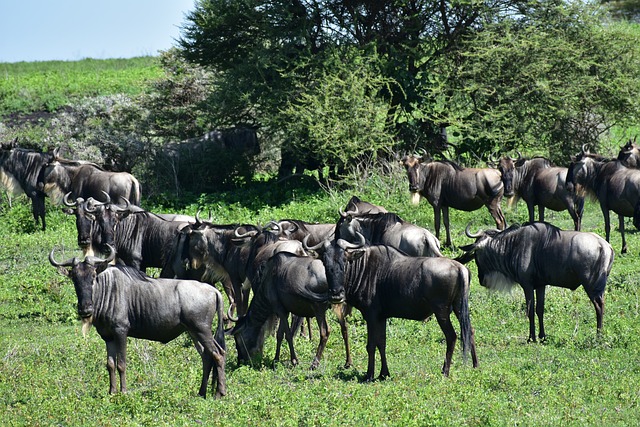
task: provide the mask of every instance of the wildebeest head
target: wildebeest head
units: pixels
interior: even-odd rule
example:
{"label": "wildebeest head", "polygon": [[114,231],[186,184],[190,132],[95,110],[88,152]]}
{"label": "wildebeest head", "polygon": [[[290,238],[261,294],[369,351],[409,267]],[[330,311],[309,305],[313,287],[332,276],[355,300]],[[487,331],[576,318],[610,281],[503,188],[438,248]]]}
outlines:
{"label": "wildebeest head", "polygon": [[69,209],[65,209],[64,213],[71,215],[75,215],[76,219],[76,227],[78,235],[77,239],[78,245],[86,254],[90,254],[93,235],[93,231],[95,223],[95,215],[87,210],[87,204],[92,204],[96,201],[92,198],[90,198],[86,201],[80,197],[73,201],[70,200],[71,193],[67,193],[63,198],[63,203]]}
{"label": "wildebeest head", "polygon": [[423,189],[426,178],[425,174],[421,170],[421,163],[420,159],[414,156],[404,156],[401,162],[405,169],[406,170],[409,182],[409,189],[412,194],[412,203],[415,204],[419,203],[420,193],[419,192]]}
{"label": "wildebeest head", "polygon": [[59,272],[67,276],[73,281],[78,301],[77,310],[84,323],[87,318],[90,323],[90,319],[93,314],[93,285],[97,275],[107,268],[108,264],[115,259],[116,253],[115,248],[109,246],[109,256],[105,259],[88,255],[82,262],[76,257],[67,260],[63,262],[57,262],[54,257],[55,248],[49,253],[49,261],[55,267],[57,267]]}
{"label": "wildebeest head", "polygon": [[358,243],[354,244],[342,239],[332,240],[326,240],[311,247],[307,246],[308,236],[303,240],[303,247],[309,252],[316,253],[323,263],[327,280],[329,299],[331,303],[337,304],[345,302],[345,283],[346,263],[353,261],[361,257],[364,253],[365,238],[361,233],[357,233]]}
{"label": "wildebeest head", "polygon": [[514,187],[514,175],[515,171],[516,163],[510,156],[505,156],[500,158],[497,166],[498,171],[501,173],[501,178],[504,185],[504,197],[511,197],[515,194]]}
{"label": "wildebeest head", "polygon": [[68,172],[56,158],[45,166],[42,169],[38,178],[38,188],[49,196],[55,203],[59,203],[63,198],[65,194],[64,189],[70,188],[71,184],[71,178]]}
{"label": "wildebeest head", "polygon": [[572,156],[570,165],[568,167],[566,179],[566,187],[569,192],[574,192],[578,195],[584,195],[586,188],[590,187],[592,182],[596,175],[595,172],[596,164],[600,161],[588,153],[582,152],[576,156]]}
{"label": "wildebeest head", "polygon": [[632,138],[634,139],[629,139],[627,143],[620,147],[620,151],[618,155],[618,159],[628,168],[640,168],[640,146],[636,142],[637,137]]}

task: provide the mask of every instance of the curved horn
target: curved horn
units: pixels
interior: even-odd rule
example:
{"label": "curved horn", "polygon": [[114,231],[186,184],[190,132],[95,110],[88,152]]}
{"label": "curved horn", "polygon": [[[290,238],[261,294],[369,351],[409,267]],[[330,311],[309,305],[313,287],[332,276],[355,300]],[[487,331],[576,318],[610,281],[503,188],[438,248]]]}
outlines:
{"label": "curved horn", "polygon": [[242,234],[239,233],[239,229],[242,227],[238,227],[234,230],[234,234],[236,238],[243,238],[252,237],[256,235],[258,233],[254,230],[248,231]]}
{"label": "curved horn", "polygon": [[91,265],[99,264],[104,263],[109,263],[115,259],[116,255],[116,250],[112,245],[108,244],[107,245],[108,247],[110,252],[108,257],[105,259],[99,257],[93,256],[87,256],[84,261]]}
{"label": "curved horn", "polygon": [[272,229],[273,231],[280,232],[281,230],[280,224],[277,222],[273,220],[270,220],[264,227],[264,229]]}
{"label": "curved horn", "polygon": [[345,250],[350,249],[358,249],[364,247],[366,240],[363,234],[359,232],[356,231],[356,235],[358,238],[359,242],[357,243],[352,243],[342,239],[338,239],[337,243],[341,248]]}
{"label": "curved horn", "polygon": [[323,246],[324,242],[325,241],[322,241],[315,245],[311,247],[309,247],[307,243],[310,236],[310,234],[306,234],[308,235],[305,235],[302,241],[303,247],[306,251],[313,251],[317,250]]}
{"label": "curved horn", "polygon": [[231,304],[228,309],[227,312],[227,319],[235,323],[239,320],[239,318],[232,315],[232,309],[235,305],[236,304]]}
{"label": "curved horn", "polygon": [[[111,202],[111,198],[109,194],[106,191],[102,190],[101,192],[104,194],[106,199],[104,203],[102,202],[99,203],[106,204],[110,204]],[[127,201],[128,204],[128,200],[123,197],[120,197],[123,199]],[[98,202],[99,202],[97,199],[95,200]]]}
{"label": "curved horn", "polygon": [[77,201],[70,201],[69,198],[72,193],[73,192],[69,192],[64,195],[63,200],[64,205],[70,207],[76,207],[77,205]]}
{"label": "curved horn", "polygon": [[49,254],[49,260],[51,264],[55,267],[65,267],[74,266],[78,263],[78,259],[77,257],[71,258],[65,261],[60,263],[55,260],[54,257],[55,247],[54,247]]}
{"label": "curved horn", "polygon": [[586,143],[582,145],[582,153],[589,153],[589,145],[590,144]]}
{"label": "curved horn", "polygon": [[481,231],[475,234],[471,234],[470,230],[471,224],[472,223],[468,223],[465,229],[465,235],[470,238],[476,238],[481,237],[484,233]]}

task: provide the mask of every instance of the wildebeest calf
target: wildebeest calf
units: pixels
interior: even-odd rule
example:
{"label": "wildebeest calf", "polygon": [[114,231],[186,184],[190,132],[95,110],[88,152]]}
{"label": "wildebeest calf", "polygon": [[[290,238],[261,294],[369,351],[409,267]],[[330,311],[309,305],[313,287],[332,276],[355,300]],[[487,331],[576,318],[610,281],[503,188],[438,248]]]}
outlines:
{"label": "wildebeest calf", "polygon": [[[50,263],[58,268],[61,273],[70,277],[74,284],[78,300],[77,310],[82,320],[85,334],[92,324],[106,343],[107,351],[107,367],[110,379],[110,394],[117,391],[116,368],[120,378],[120,392],[126,392],[126,355],[127,337],[141,338],[166,343],[176,338],[184,332],[188,332],[202,358],[203,372],[199,395],[205,398],[208,379],[215,365],[213,377],[217,381],[216,398],[226,394],[224,329],[222,324],[223,310],[222,295],[212,286],[195,281],[150,278],[134,268],[123,266],[107,266],[115,257],[115,251],[112,247],[108,259],[87,256],[83,262],[75,258],[59,263],[53,258],[54,248],[49,255]],[[214,337],[212,331],[212,322],[217,314],[218,326]]]}

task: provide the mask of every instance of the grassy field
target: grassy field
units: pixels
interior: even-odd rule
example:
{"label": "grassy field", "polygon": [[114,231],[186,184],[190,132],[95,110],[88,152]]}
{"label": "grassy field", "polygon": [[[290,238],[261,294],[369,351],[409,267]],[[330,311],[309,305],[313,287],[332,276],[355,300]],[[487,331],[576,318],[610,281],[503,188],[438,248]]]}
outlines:
{"label": "grassy field", "polygon": [[93,59],[86,59],[78,61],[59,61],[0,63],[0,117],[12,113],[52,112],[80,98],[121,93],[129,95],[139,94],[144,87],[143,82],[160,76],[162,72],[154,57],[138,57],[140,58],[99,60]]}
{"label": "grassy field", "polygon": [[[52,246],[64,246],[67,254],[76,253],[74,220],[51,207],[47,232],[38,231],[31,223],[28,206],[19,204],[12,209],[2,208],[0,227],[0,425],[280,425],[286,426],[347,425],[449,426],[454,425],[637,425],[640,399],[640,291],[640,235],[634,230],[628,234],[630,253],[621,257],[618,230],[611,236],[616,258],[607,288],[603,336],[596,338],[594,310],[582,288],[572,292],[552,287],[547,291],[546,320],[548,339],[545,343],[527,344],[528,324],[524,311],[524,296],[519,289],[510,294],[491,293],[478,284],[475,266],[472,262],[471,317],[475,331],[480,368],[475,369],[463,362],[459,345],[455,351],[450,378],[443,378],[440,372],[445,352],[444,337],[437,323],[389,319],[387,347],[391,376],[387,381],[364,384],[359,381],[366,372],[366,326],[357,312],[348,320],[355,368],[343,370],[344,352],[337,322],[330,320],[332,332],[319,370],[309,371],[318,338],[316,325],[312,339],[296,338],[296,348],[301,365],[291,368],[285,348],[282,365],[272,366],[275,338],[268,339],[263,360],[252,366],[237,366],[234,340],[228,339],[227,381],[229,394],[220,401],[197,399],[201,361],[185,335],[166,345],[130,339],[128,358],[128,394],[109,395],[104,343],[94,330],[83,339],[75,310],[76,298],[71,282],[55,272],[46,259]],[[265,182],[239,192],[207,195],[179,211],[192,214],[200,207],[211,208],[214,223],[264,223],[271,219],[292,218],[333,223],[352,194],[384,206],[408,220],[433,230],[432,210],[424,200],[417,208],[409,204],[406,179],[398,167],[391,176],[375,175],[354,188],[328,192],[301,187],[275,188]],[[475,229],[493,226],[487,210],[469,213],[452,211],[452,235],[456,247],[470,242],[463,231],[469,221]],[[602,216],[594,203],[587,203],[583,229],[603,234]],[[548,214],[548,220],[565,229],[573,226],[567,213]],[[505,211],[509,223],[526,220],[526,207],[521,203],[516,210]],[[153,211],[170,211],[171,207],[145,206]],[[456,256],[459,252],[447,249],[446,256]]]}

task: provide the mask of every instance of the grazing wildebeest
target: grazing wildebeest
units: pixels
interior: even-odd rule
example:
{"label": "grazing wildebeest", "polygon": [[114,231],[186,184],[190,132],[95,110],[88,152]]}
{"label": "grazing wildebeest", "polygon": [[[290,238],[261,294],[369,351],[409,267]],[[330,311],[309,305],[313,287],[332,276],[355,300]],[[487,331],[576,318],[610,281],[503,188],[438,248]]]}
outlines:
{"label": "grazing wildebeest", "polygon": [[341,213],[341,217],[336,225],[334,237],[353,242],[357,240],[358,233],[364,235],[368,243],[388,245],[397,249],[410,256],[441,257],[439,240],[426,229],[403,220],[397,215],[393,213],[365,214],[354,214],[348,213]]}
{"label": "grazing wildebeest", "polygon": [[564,231],[550,224],[542,222],[526,223],[521,226],[516,224],[501,232],[497,230],[488,230],[475,234],[470,234],[468,225],[465,232],[468,237],[476,239],[475,243],[462,247],[465,253],[457,259],[465,263],[475,258],[478,269],[478,276],[481,285],[490,288],[510,288],[518,282],[524,291],[530,328],[528,342],[536,341],[535,328],[535,313],[539,321],[539,339],[545,339],[545,333],[543,320],[546,285],[550,285],[575,290],[582,284],[596,310],[598,333],[602,329],[604,306],[604,293],[607,279],[612,267],[614,254],[610,244],[596,234],[576,231]]}
{"label": "grazing wildebeest", "polygon": [[388,378],[389,372],[386,357],[386,320],[393,317],[417,320],[423,320],[434,314],[446,338],[446,353],[442,373],[448,376],[457,336],[450,319],[450,313],[454,312],[460,323],[463,351],[465,356],[470,349],[474,368],[478,365],[475,348],[474,335],[469,316],[469,300],[470,274],[467,268],[459,262],[443,257],[410,257],[391,247],[382,245],[364,246],[364,236],[360,235],[359,244],[340,244],[340,240],[309,249],[321,250],[320,255],[326,270],[330,301],[334,303],[345,302],[360,310],[367,325],[367,339],[368,367],[365,381],[373,380],[375,365],[375,351],[379,351],[382,365],[380,373],[380,379]]}
{"label": "grazing wildebeest", "polygon": [[369,214],[386,213],[388,212],[384,207],[367,202],[362,200],[356,196],[352,196],[346,205],[345,212],[350,212],[360,214]]}
{"label": "grazing wildebeest", "polygon": [[418,204],[421,195],[433,206],[436,237],[440,238],[440,224],[441,212],[446,232],[446,246],[451,246],[451,240],[449,224],[449,208],[467,211],[477,210],[484,205],[489,211],[499,229],[505,229],[506,222],[500,206],[504,188],[500,174],[497,170],[488,168],[464,168],[451,161],[433,161],[412,156],[406,156],[401,160],[408,174],[410,192],[412,193],[412,204]]}
{"label": "grazing wildebeest", "polygon": [[103,197],[103,192],[107,193],[114,202],[120,202],[121,198],[125,198],[135,205],[139,205],[141,197],[141,188],[137,179],[132,175],[126,172],[110,172],[104,170],[94,163],[63,159],[56,156],[41,172],[38,182],[39,188],[55,201],[60,202],[66,193],[71,192],[71,200],[81,197],[86,200],[90,197],[98,200]]}
{"label": "grazing wildebeest", "polygon": [[46,230],[45,209],[45,193],[38,188],[38,177],[41,173],[41,169],[53,160],[53,154],[39,152],[22,148],[17,148],[15,143],[8,145],[3,145],[0,151],[0,183],[7,191],[10,203],[12,195],[19,195],[23,193],[31,200],[33,217],[36,223],[41,222],[42,226],[42,230]]}
{"label": "grazing wildebeest", "polygon": [[[222,319],[223,313],[223,300],[219,291],[209,285],[195,281],[150,278],[134,268],[123,266],[107,266],[115,257],[115,249],[110,247],[110,255],[105,259],[87,256],[82,262],[77,257],[60,263],[54,259],[55,248],[50,252],[49,260],[61,273],[70,277],[74,284],[78,300],[77,309],[82,320],[84,334],[93,325],[107,345],[107,365],[110,381],[110,394],[117,391],[116,369],[119,375],[121,392],[126,392],[126,355],[127,337],[146,339],[166,343],[176,338],[184,332],[188,332],[202,358],[203,372],[199,395],[206,398],[208,379],[214,366],[212,385],[216,381],[216,398],[226,395],[225,360],[226,352]],[[212,324],[215,316],[218,322],[215,337],[212,332]]]}
{"label": "grazing wildebeest", "polygon": [[257,226],[245,224],[234,224],[218,225],[205,221],[199,221],[195,224],[186,228],[182,231],[184,251],[192,269],[206,268],[205,276],[207,282],[220,281],[230,301],[229,314],[235,309],[237,314],[241,316],[245,314],[248,306],[249,289],[243,286],[246,279],[246,269],[249,252],[248,248],[239,246],[234,243],[238,233],[243,234],[250,231],[258,232],[260,230]]}
{"label": "grazing wildebeest", "polygon": [[636,142],[636,137],[632,138],[625,145],[621,147],[617,158],[623,165],[627,167],[636,169],[640,169],[640,146]]}
{"label": "grazing wildebeest", "polygon": [[621,254],[628,251],[624,230],[624,217],[632,217],[634,226],[640,229],[640,170],[626,167],[618,160],[602,160],[599,156],[595,158],[589,153],[583,152],[572,159],[567,176],[567,185],[570,191],[574,191],[578,194],[586,193],[597,199],[604,217],[606,240],[610,242],[610,209],[618,215],[622,244]]}
{"label": "grazing wildebeest", "polygon": [[[246,315],[238,320],[237,324],[229,333],[235,337],[239,361],[246,362],[261,351],[265,324],[274,313],[280,320],[277,335],[277,344],[274,362],[279,360],[283,335],[289,346],[291,363],[296,366],[298,362],[293,343],[293,335],[288,319],[290,313],[303,317],[316,317],[319,329],[320,341],[310,369],[318,368],[329,334],[329,330],[326,319],[326,311],[331,305],[328,298],[329,292],[324,266],[321,261],[309,256],[301,256],[287,252],[278,252],[267,261],[260,283],[254,291],[254,295]],[[344,339],[347,358],[346,365],[351,367],[351,363],[348,340]]]}
{"label": "grazing wildebeest", "polygon": [[579,231],[581,227],[581,221],[585,199],[569,191],[566,186],[566,179],[568,168],[553,166],[546,158],[536,157],[532,159],[520,158],[515,161],[509,157],[502,157],[498,164],[498,169],[501,173],[505,189],[504,195],[511,198],[508,205],[512,206],[517,203],[518,198],[522,198],[526,202],[529,215],[529,223],[535,220],[534,216],[535,206],[538,206],[538,221],[544,221],[545,208],[557,211],[567,210],[573,220],[575,230]]}

